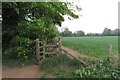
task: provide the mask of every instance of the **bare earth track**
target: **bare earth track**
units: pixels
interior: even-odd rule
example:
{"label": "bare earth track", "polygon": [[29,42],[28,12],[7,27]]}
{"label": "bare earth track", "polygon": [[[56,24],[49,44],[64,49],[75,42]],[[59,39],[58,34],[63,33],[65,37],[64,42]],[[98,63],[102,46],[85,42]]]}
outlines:
{"label": "bare earth track", "polygon": [[[5,66],[3,64],[2,69],[2,78],[40,78],[40,74],[41,75],[45,73],[39,70],[41,68],[37,65],[33,65],[21,67],[11,67],[13,68]],[[76,56],[80,57],[81,58],[85,58],[96,59],[93,57],[84,55],[77,52],[73,50],[62,46],[62,48],[63,48],[68,51],[75,55]],[[48,77],[50,77],[49,75]]]}
{"label": "bare earth track", "polygon": [[12,67],[2,66],[2,78],[40,78],[40,75],[45,73],[43,71],[42,73],[39,69],[39,66],[37,65],[29,65],[31,66],[18,67],[14,67],[10,68]]}

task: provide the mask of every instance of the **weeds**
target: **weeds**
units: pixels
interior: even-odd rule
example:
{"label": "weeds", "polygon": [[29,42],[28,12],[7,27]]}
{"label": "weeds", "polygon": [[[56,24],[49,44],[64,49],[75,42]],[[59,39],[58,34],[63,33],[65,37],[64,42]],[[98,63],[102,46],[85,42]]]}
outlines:
{"label": "weeds", "polygon": [[99,60],[95,61],[97,62],[94,61],[93,63],[91,62],[93,64],[90,64],[85,67],[78,63],[78,61],[74,61],[76,60],[70,58],[66,55],[60,54],[62,55],[56,56],[58,57],[49,58],[45,59],[41,65],[41,69],[47,72],[48,73],[53,75],[57,77],[58,78],[107,78],[116,79],[120,79],[120,69],[116,68],[114,62],[114,58],[110,57],[103,58]]}
{"label": "weeds", "polygon": [[114,66],[114,63],[113,58],[104,58],[106,59],[98,60],[95,64],[85,67],[81,67],[83,68],[78,69],[74,72],[73,73],[74,77],[77,78],[107,78],[120,79],[120,70]]}
{"label": "weeds", "polygon": [[7,66],[12,67],[21,67],[27,65],[31,65],[36,63],[36,61],[35,57],[32,57],[26,60],[20,59],[15,59],[3,58],[2,63]]}
{"label": "weeds", "polygon": [[59,54],[58,56],[50,58],[46,58],[42,63],[41,66],[41,70],[45,71],[50,74],[54,75],[59,78],[72,78],[73,76],[72,75],[72,71],[76,70],[77,69],[81,66],[83,65],[79,63],[79,61],[72,59],[66,55],[64,54]]}
{"label": "weeds", "polygon": [[59,54],[58,56],[54,57],[47,58],[42,62],[41,67],[42,70],[45,70],[49,68],[53,68],[54,66],[54,68],[61,65],[65,65],[66,66],[78,68],[78,67],[82,66],[79,61],[72,59],[66,55],[64,54]]}

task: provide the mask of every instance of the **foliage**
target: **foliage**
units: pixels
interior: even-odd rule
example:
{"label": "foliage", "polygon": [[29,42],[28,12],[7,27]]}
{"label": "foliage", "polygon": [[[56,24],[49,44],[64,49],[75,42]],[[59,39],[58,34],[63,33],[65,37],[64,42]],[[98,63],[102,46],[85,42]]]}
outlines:
{"label": "foliage", "polygon": [[109,78],[118,79],[119,78],[120,80],[120,70],[115,68],[113,65],[113,63],[112,59],[110,59],[106,58],[108,59],[99,60],[97,63],[90,66],[84,67],[77,70],[73,73],[74,77],[77,78]]}
{"label": "foliage", "polygon": [[70,31],[68,30],[70,29],[66,28],[61,32],[59,32],[59,35],[65,37],[69,37],[73,36],[76,37],[85,36],[85,32],[81,30],[77,31],[73,33]]}
{"label": "foliage", "polygon": [[73,32],[69,31],[69,29],[65,27],[61,28],[61,30],[63,32],[59,32],[59,35],[65,37],[72,37],[70,36],[75,37],[88,36],[119,36],[120,34],[120,29],[110,30],[112,29],[105,28],[103,31],[103,33],[89,33],[85,34],[85,32],[81,30],[76,31],[72,33]]}
{"label": "foliage", "polygon": [[59,31],[59,35],[65,37],[69,37],[73,36],[76,37],[85,36],[85,35],[84,31],[82,31],[80,30],[73,33],[71,31],[70,32],[68,28],[65,28],[64,31],[60,32]]}
{"label": "foliage", "polygon": [[42,44],[45,38],[50,39],[56,37],[58,34],[57,28],[54,26],[58,25],[61,26],[61,24],[64,20],[63,14],[64,15],[69,15],[73,17],[74,18],[78,18],[78,15],[76,15],[68,8],[68,4],[64,2],[3,2],[2,4],[3,20],[3,24],[2,22],[3,27],[2,32],[3,38],[3,56],[7,56],[10,58],[19,58],[28,59],[29,55],[30,55],[29,53],[33,54],[35,50],[34,45],[35,47],[35,39],[37,38],[41,39],[40,40]]}
{"label": "foliage", "polygon": [[72,32],[68,30],[70,29],[66,28],[65,29],[63,32],[59,33],[59,35],[64,37],[68,37],[72,35]]}
{"label": "foliage", "polygon": [[58,78],[72,78],[73,77],[72,72],[73,71],[82,66],[82,64],[80,64],[80,62],[71,58],[64,54],[59,54],[58,56],[47,58],[42,62],[40,66],[41,70],[42,70],[57,77]]}
{"label": "foliage", "polygon": [[62,65],[66,65],[70,67],[76,67],[77,68],[81,66],[80,62],[76,60],[72,59],[66,55],[64,54],[59,54],[58,56],[54,57],[47,58],[42,62],[41,67],[42,70],[45,70],[55,67]]}
{"label": "foliage", "polygon": [[34,56],[33,56],[30,58],[26,60],[20,59],[15,60],[17,59],[8,59],[8,58],[4,56],[5,57],[1,57],[3,58],[2,61],[3,64],[10,67],[22,67],[23,66],[35,64],[36,63],[35,59],[36,60]]}
{"label": "foliage", "polygon": [[72,70],[73,72],[74,70],[74,68],[70,67],[62,66],[58,66],[58,67],[54,69],[54,67],[51,71],[51,73],[49,70],[49,74],[50,73],[56,77],[57,78],[73,78]]}
{"label": "foliage", "polygon": [[94,56],[99,58],[104,57],[108,55],[108,48],[109,44],[112,44],[113,48],[112,46],[112,52],[113,54],[117,54],[119,53],[118,50],[119,52],[118,47],[118,38],[120,37],[116,36],[100,36],[98,37],[63,37],[62,42],[63,42],[63,46],[65,46],[77,51],[82,54],[85,54],[90,56]]}
{"label": "foliage", "polygon": [[102,36],[102,34],[98,33],[87,33],[86,36]]}
{"label": "foliage", "polygon": [[104,36],[119,36],[120,34],[120,29],[110,30],[112,29],[105,28],[102,34]]}
{"label": "foliage", "polygon": [[85,35],[84,31],[78,30],[80,31],[76,31],[74,35],[75,36],[84,36]]}
{"label": "foliage", "polygon": [[120,78],[120,71],[115,65],[114,61],[114,57],[106,57],[99,60],[95,61],[95,63],[90,64],[86,66],[82,66],[79,62],[77,64],[76,61],[73,59],[72,59],[65,55],[60,55],[56,57],[52,57],[52,59],[46,58],[42,63],[40,66],[41,70],[45,71],[48,74],[50,74],[56,77],[57,78],[98,78],[96,79],[101,78],[111,78],[116,79]]}
{"label": "foliage", "polygon": [[72,68],[63,66],[59,66],[55,68],[50,69],[52,70],[45,71],[46,73],[40,76],[42,78],[51,78],[51,76],[49,77],[50,76],[46,77],[48,76],[46,75],[52,75],[52,78],[73,78],[72,70],[73,72],[74,68]]}
{"label": "foliage", "polygon": [[119,36],[120,34],[120,29],[115,29],[113,30],[106,28],[103,30],[103,33],[87,33],[86,37],[87,36]]}
{"label": "foliage", "polygon": [[18,59],[19,58],[28,59],[28,54],[26,53],[30,52],[26,49],[28,48],[19,47],[21,46],[18,46],[8,49],[5,51],[3,56],[6,56],[11,58],[12,59]]}
{"label": "foliage", "polygon": [[111,29],[105,28],[103,32],[103,36],[104,34],[106,36],[111,34]]}

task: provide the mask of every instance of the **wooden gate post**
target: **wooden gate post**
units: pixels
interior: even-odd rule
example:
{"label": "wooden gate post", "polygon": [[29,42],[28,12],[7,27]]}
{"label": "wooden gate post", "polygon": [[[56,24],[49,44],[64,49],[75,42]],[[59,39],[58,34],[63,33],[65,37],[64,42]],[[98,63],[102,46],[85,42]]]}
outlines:
{"label": "wooden gate post", "polygon": [[40,54],[39,49],[39,39],[36,39],[36,56],[38,63],[39,61],[39,52]]}
{"label": "wooden gate post", "polygon": [[[54,52],[58,53],[57,49],[57,41],[53,38],[52,37],[53,44],[56,45],[56,47],[52,50],[54,50]],[[58,54],[57,53],[57,55],[58,55]]]}
{"label": "wooden gate post", "polygon": [[109,44],[108,55],[111,56],[112,54],[112,44]]}
{"label": "wooden gate post", "polygon": [[[43,59],[45,59],[45,50],[46,52],[45,46],[43,49]],[[43,45],[44,47],[45,45],[46,47],[47,41],[46,37]]]}
{"label": "wooden gate post", "polygon": [[58,39],[59,40],[58,43],[58,47],[59,53],[62,53],[61,49],[62,45],[62,36],[59,36]]}

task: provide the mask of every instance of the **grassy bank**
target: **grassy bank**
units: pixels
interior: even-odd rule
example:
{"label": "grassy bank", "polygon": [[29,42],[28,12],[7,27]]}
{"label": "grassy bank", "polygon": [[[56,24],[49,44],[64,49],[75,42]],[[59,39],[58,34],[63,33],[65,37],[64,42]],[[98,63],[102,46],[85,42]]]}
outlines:
{"label": "grassy bank", "polygon": [[56,57],[48,58],[47,58],[44,60],[40,66],[41,70],[45,72],[46,73],[39,77],[44,78],[46,78],[48,74],[49,75],[53,75],[52,78],[106,78],[117,79],[119,78],[120,80],[120,70],[114,67],[114,62],[112,58],[103,58],[102,60],[98,60],[93,64],[89,64],[91,65],[84,66],[77,61],[76,61],[65,55],[62,55],[62,54]]}

